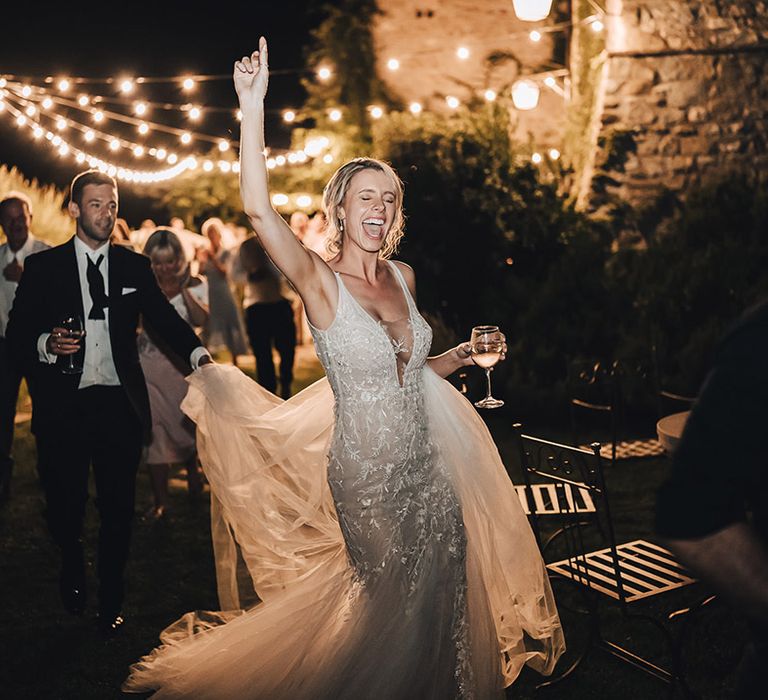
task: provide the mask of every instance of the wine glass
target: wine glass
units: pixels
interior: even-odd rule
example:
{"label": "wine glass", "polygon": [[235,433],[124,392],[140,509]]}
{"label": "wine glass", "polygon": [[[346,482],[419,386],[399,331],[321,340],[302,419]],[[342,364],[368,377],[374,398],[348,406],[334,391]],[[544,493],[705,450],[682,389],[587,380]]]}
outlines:
{"label": "wine glass", "polygon": [[503,350],[505,338],[497,326],[491,325],[477,326],[472,329],[470,344],[472,358],[474,363],[485,369],[487,384],[487,395],[482,399],[473,404],[479,408],[497,408],[504,405],[503,401],[492,396],[490,374],[493,368],[499,361]]}
{"label": "wine glass", "polygon": [[[66,330],[66,335],[71,339],[76,340],[82,338],[85,332],[82,318],[78,315],[64,317],[57,326]],[[62,363],[61,370],[63,374],[79,374],[83,372],[82,355],[82,349],[76,353],[67,355]]]}

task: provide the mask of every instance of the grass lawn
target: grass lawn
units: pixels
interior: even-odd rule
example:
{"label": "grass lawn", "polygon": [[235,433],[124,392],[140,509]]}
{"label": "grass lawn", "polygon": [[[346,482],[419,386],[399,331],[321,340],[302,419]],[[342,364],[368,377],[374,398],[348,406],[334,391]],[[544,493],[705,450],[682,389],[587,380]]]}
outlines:
{"label": "grass lawn", "polygon": [[[129,586],[125,610],[128,622],[120,635],[108,642],[100,641],[95,628],[95,572],[93,560],[97,522],[94,508],[89,506],[85,534],[89,558],[90,608],[83,618],[72,617],[62,610],[58,595],[58,553],[47,537],[41,513],[43,502],[36,480],[34,446],[27,421],[19,424],[14,449],[16,461],[12,499],[0,512],[0,698],[16,698],[89,700],[125,697],[118,690],[129,665],[156,645],[159,631],[188,610],[216,609],[217,603],[209,526],[207,493],[197,502],[189,501],[181,475],[171,481],[169,518],[153,525],[136,519],[129,571]],[[692,629],[685,655],[691,685],[700,697],[715,699],[727,695],[744,640],[744,623],[721,603],[706,612]],[[664,697],[667,687],[595,649],[573,676],[557,686],[534,693],[537,674],[525,672],[508,693],[509,698],[634,699]],[[655,491],[666,473],[665,458],[621,461],[607,476],[618,540],[650,536]],[[626,628],[611,620],[606,628],[613,638],[651,653],[662,645],[659,636],[645,625]],[[511,411],[506,408],[494,415],[484,414],[506,460],[514,465],[514,451],[510,436]],[[308,385],[321,374],[311,349],[305,347],[298,356],[295,389]],[[578,648],[584,627],[582,618],[562,612],[571,648]],[[137,512],[142,513],[151,503],[148,475],[139,473]],[[527,430],[555,439],[564,437],[541,426],[527,426]],[[699,593],[691,590],[681,593],[678,600]],[[243,371],[253,374],[248,364]]]}

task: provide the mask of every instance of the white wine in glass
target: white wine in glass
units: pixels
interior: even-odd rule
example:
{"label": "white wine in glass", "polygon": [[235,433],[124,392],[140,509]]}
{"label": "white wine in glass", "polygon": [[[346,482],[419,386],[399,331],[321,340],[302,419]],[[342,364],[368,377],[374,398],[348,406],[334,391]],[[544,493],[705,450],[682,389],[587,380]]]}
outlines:
{"label": "white wine in glass", "polygon": [[492,396],[490,375],[493,368],[499,361],[504,347],[505,338],[497,326],[488,325],[484,326],[477,326],[472,329],[470,344],[473,362],[485,370],[487,383],[487,395],[482,399],[473,404],[479,408],[497,408],[504,405],[503,400],[497,399]]}
{"label": "white wine in glass", "polygon": [[[78,315],[73,315],[62,319],[58,325],[62,328],[66,330],[68,338],[74,340],[80,340],[85,334],[82,318]],[[83,370],[82,350],[80,352],[67,356],[61,368],[61,372],[65,374],[80,374]]]}

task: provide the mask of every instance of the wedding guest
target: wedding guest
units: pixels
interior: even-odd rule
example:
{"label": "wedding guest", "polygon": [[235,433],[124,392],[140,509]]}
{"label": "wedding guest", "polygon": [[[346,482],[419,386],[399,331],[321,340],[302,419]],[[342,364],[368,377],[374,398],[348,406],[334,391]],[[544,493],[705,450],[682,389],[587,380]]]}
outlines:
{"label": "wedding guest", "polygon": [[240,311],[230,287],[229,270],[232,258],[232,251],[225,248],[222,239],[223,224],[220,219],[210,218],[203,223],[201,231],[209,243],[209,248],[198,248],[199,272],[207,277],[209,293],[209,316],[204,335],[205,345],[211,349],[224,346],[231,353],[233,365],[237,366],[237,356],[246,354],[245,332]]}
{"label": "wedding guest", "polygon": [[749,619],[751,638],[745,649],[738,674],[736,698],[760,698],[764,691],[764,675],[768,660],[768,454],[763,437],[768,415],[768,301],[747,312],[721,341],[712,366],[689,416],[681,440],[674,453],[671,475],[658,494],[656,528],[680,561],[719,591]]}
{"label": "wedding guest", "polygon": [[22,375],[11,359],[5,340],[5,333],[9,315],[27,257],[50,247],[47,243],[37,239],[30,231],[33,213],[31,200],[22,192],[8,192],[0,202],[0,224],[7,239],[0,247],[0,265],[2,269],[0,280],[0,503],[9,498],[13,461],[11,454],[18,397]]}
{"label": "wedding guest", "polygon": [[[11,354],[27,378],[33,397],[32,431],[36,439],[39,476],[46,500],[46,518],[51,535],[61,551],[60,592],[65,609],[74,614],[83,614],[87,601],[85,561],[81,537],[88,495],[89,471],[93,468],[100,522],[97,564],[100,632],[109,637],[123,626],[124,575],[128,557],[135,501],[135,478],[143,442],[149,438],[151,427],[149,401],[136,345],[139,315],[154,327],[162,339],[194,368],[211,361],[208,352],[160,290],[146,258],[122,246],[109,244],[118,211],[118,186],[113,178],[94,169],[79,174],[72,182],[68,210],[75,222],[75,234],[66,243],[28,257],[10,316],[6,336]],[[63,320],[80,317],[85,333],[75,333]]]}
{"label": "wedding guest", "polygon": [[268,257],[256,237],[252,236],[242,243],[233,264],[233,278],[244,283],[244,297],[243,304],[248,336],[255,357],[257,382],[273,393],[277,393],[277,382],[272,354],[273,345],[280,358],[280,396],[285,399],[290,398],[296,342],[296,330],[291,302],[284,291],[289,285]]}
{"label": "wedding guest", "polygon": [[[197,465],[194,425],[182,412],[180,406],[188,387],[185,380],[186,368],[183,362],[158,339],[156,331],[148,325],[142,330],[138,340],[139,356],[147,384],[152,418],[152,433],[145,460],[149,470],[155,504],[145,514],[146,519],[156,520],[164,517],[167,511],[169,470],[172,465],[181,464],[186,470],[189,493],[194,496],[201,492],[201,481]],[[178,236],[169,228],[159,227],[148,239],[143,252],[150,258],[152,270],[160,288],[182,318],[195,328],[200,329],[205,325],[208,315],[208,284],[203,278],[191,276],[188,262]]]}

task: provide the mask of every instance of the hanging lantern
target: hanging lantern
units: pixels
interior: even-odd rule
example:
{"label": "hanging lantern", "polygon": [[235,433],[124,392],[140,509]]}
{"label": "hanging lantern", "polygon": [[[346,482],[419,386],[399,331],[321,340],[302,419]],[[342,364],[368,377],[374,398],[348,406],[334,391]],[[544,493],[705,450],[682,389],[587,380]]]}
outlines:
{"label": "hanging lantern", "polygon": [[512,97],[514,105],[517,109],[522,111],[534,109],[538,103],[540,91],[538,84],[531,80],[527,79],[523,79],[515,82],[512,87]]}
{"label": "hanging lantern", "polygon": [[544,19],[549,15],[551,8],[552,0],[513,0],[513,6],[515,13],[519,20],[533,22],[539,21]]}

